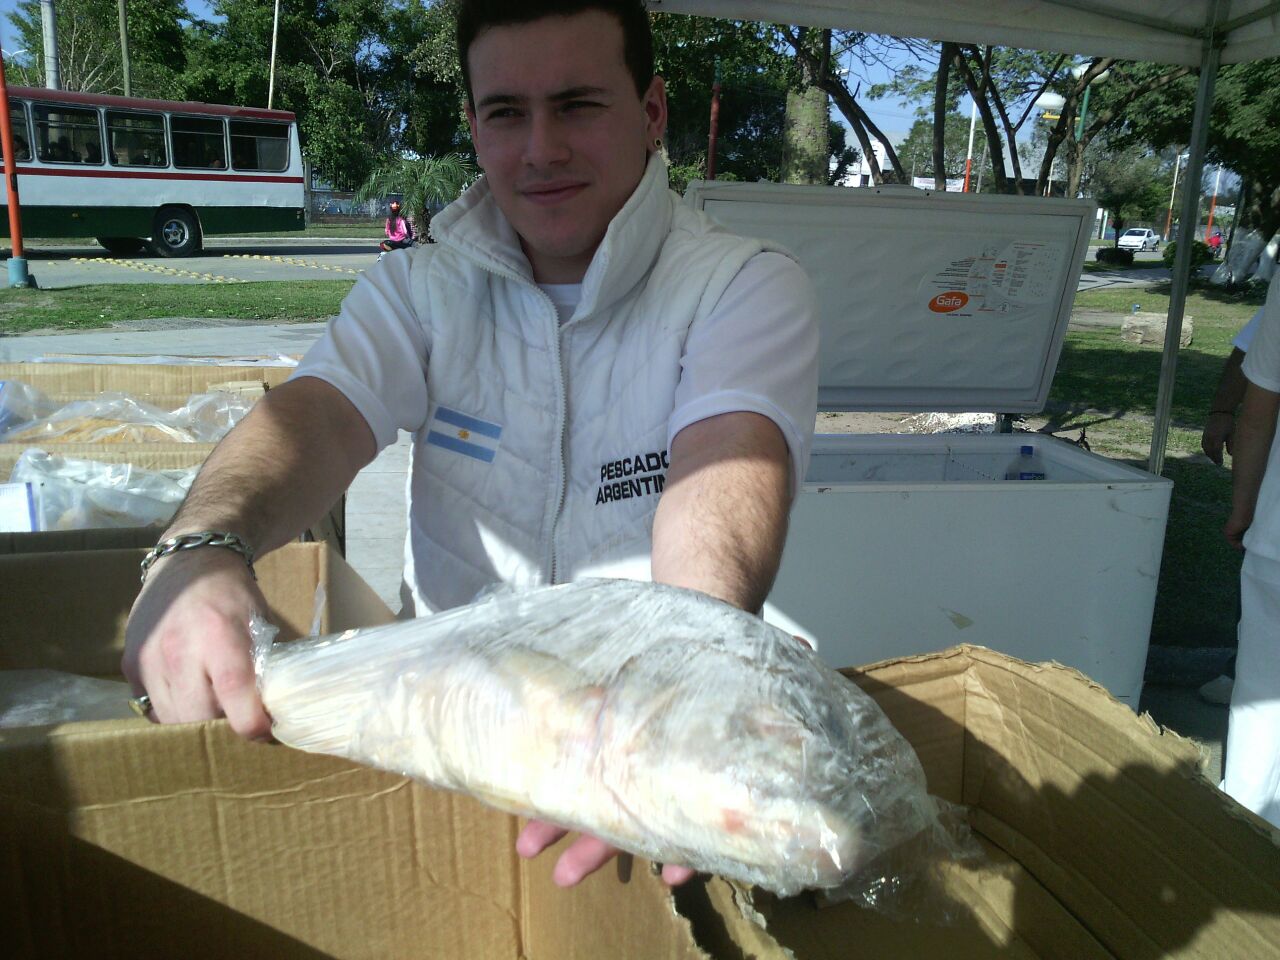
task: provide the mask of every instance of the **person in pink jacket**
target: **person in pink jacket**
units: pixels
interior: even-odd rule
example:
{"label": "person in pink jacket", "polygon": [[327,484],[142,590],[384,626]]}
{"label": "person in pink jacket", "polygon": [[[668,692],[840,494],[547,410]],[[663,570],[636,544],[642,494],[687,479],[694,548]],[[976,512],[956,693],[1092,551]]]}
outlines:
{"label": "person in pink jacket", "polygon": [[413,231],[408,219],[401,215],[399,202],[392,200],[389,206],[389,213],[384,226],[386,238],[380,245],[382,252],[411,247],[414,241]]}

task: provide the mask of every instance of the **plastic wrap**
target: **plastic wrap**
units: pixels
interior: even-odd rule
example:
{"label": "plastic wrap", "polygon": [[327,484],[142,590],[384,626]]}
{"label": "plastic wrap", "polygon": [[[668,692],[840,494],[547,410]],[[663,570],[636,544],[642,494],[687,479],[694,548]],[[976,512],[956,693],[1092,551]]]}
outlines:
{"label": "plastic wrap", "polygon": [[922,855],[948,851],[952,845],[913,751],[872,700],[789,635],[746,613],[692,591],[626,580],[595,580],[494,597],[427,618],[271,647],[256,629],[259,684],[278,740],[301,749],[339,755],[468,794],[501,809],[584,831],[652,860],[685,865],[790,895],[807,888],[842,889],[871,903],[893,884],[882,872],[886,854],[908,841]]}
{"label": "plastic wrap", "polygon": [[42,450],[33,448],[24,451],[13,468],[10,481],[31,483],[36,491],[38,530],[65,530],[148,526],[168,523],[187,494],[198,470],[197,465],[184,470],[152,471],[125,464],[109,464],[52,455]]}
{"label": "plastic wrap", "polygon": [[184,406],[169,412],[122,393],[104,393],[93,399],[76,401],[63,405],[32,422],[19,424],[0,433],[0,442],[121,443],[164,441],[177,442],[217,442],[251,409],[253,398],[222,392],[192,395]]}
{"label": "plastic wrap", "polygon": [[134,716],[129,704],[131,692],[127,683],[77,675],[53,670],[0,670],[0,728],[10,727],[39,726],[76,721],[122,719]]}
{"label": "plastic wrap", "polygon": [[0,437],[20,426],[48,416],[56,410],[58,405],[39,390],[21,381],[9,380],[0,380]]}

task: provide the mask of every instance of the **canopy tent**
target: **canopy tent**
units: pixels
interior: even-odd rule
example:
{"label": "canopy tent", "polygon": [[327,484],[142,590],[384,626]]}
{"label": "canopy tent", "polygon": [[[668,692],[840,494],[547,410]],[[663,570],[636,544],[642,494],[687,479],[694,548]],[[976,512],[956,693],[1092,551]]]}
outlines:
{"label": "canopy tent", "polygon": [[1190,65],[1200,65],[1206,26],[1219,8],[1217,34],[1224,64],[1280,56],[1280,3],[1275,0],[1239,0],[1229,3],[1212,0],[1160,0],[1156,3],[1127,0],[918,0],[649,0],[649,10],[820,27],[829,27],[928,39],[1006,45],[1058,52]]}
{"label": "canopy tent", "polygon": [[[1200,75],[1186,176],[1198,188],[1186,190],[1180,213],[1179,239],[1193,238],[1196,228],[1210,112],[1218,65],[1280,56],[1280,0],[1163,0],[1155,5],[1123,0],[925,0],[647,0],[652,12],[669,12],[871,32],[948,41],[1008,45],[1065,53],[1200,66]],[[1149,465],[1150,472],[1161,473],[1168,430],[1179,341],[1189,280],[1191,243],[1178,243]]]}

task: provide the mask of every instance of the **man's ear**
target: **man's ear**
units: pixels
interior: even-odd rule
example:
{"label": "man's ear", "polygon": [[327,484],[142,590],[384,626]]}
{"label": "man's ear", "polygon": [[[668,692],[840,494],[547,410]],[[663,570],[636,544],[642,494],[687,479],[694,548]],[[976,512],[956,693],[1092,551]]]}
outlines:
{"label": "man's ear", "polygon": [[652,80],[642,99],[646,118],[646,133],[647,141],[651,146],[656,139],[660,139],[665,136],[668,117],[668,113],[664,79],[659,75],[655,75]]}

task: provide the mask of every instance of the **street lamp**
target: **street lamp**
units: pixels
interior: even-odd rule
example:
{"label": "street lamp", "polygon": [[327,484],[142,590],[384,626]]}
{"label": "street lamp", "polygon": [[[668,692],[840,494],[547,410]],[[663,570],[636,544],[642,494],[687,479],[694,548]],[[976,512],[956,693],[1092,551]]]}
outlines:
{"label": "street lamp", "polygon": [[[1089,102],[1090,93],[1092,86],[1092,82],[1085,88],[1079,117],[1077,119],[1075,130],[1075,138],[1077,142],[1082,140]],[[1089,68],[1089,64],[1081,64],[1071,68],[1070,72],[1074,79],[1079,80]],[[1109,75],[1109,70],[1105,70],[1094,78],[1094,82],[1103,82]]]}
{"label": "street lamp", "polygon": [[1167,217],[1165,235],[1164,237],[1166,244],[1171,234],[1171,223],[1172,209],[1177,185],[1178,175],[1182,161],[1190,157],[1189,153],[1179,154],[1175,161],[1175,166],[1173,183]]}

